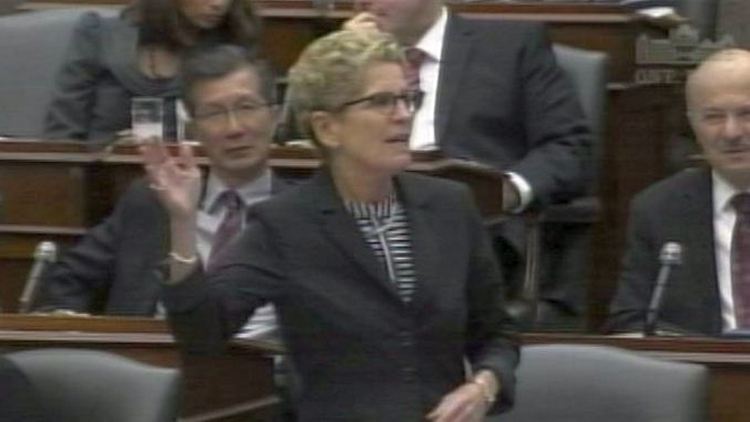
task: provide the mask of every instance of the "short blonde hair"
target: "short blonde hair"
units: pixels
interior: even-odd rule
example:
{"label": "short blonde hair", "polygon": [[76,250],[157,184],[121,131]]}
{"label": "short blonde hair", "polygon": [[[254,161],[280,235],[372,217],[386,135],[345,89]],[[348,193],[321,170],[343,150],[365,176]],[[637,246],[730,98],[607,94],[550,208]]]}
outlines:
{"label": "short blonde hair", "polygon": [[316,40],[305,49],[294,66],[289,70],[289,101],[296,118],[296,122],[301,133],[310,138],[320,147],[310,123],[310,114],[314,111],[333,111],[343,103],[352,99],[363,90],[362,83],[363,73],[372,63],[404,63],[403,53],[396,40],[391,35],[373,30],[342,30],[330,34]]}

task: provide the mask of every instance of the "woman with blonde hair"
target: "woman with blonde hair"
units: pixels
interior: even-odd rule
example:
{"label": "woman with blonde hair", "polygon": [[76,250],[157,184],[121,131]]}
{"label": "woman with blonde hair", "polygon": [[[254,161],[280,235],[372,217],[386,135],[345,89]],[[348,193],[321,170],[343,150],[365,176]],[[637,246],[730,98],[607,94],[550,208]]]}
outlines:
{"label": "woman with blonde hair", "polygon": [[503,310],[503,281],[469,189],[458,183],[405,172],[411,161],[408,142],[412,116],[420,104],[422,93],[409,90],[404,76],[402,51],[390,36],[374,32],[340,31],[311,43],[289,73],[292,105],[303,129],[322,150],[323,166],[309,182],[254,207],[250,222],[222,263],[205,276],[196,262],[195,242],[187,242],[194,229],[191,219],[200,190],[200,177],[187,146],[178,158],[169,157],[160,146],[148,146],[144,150],[147,171],[170,215],[172,236],[171,275],[163,296],[176,337],[191,351],[218,350],[254,309],[269,301],[276,306],[289,359],[299,376],[296,400],[301,421],[479,421],[487,412],[505,409],[512,405],[518,350],[514,324]]}

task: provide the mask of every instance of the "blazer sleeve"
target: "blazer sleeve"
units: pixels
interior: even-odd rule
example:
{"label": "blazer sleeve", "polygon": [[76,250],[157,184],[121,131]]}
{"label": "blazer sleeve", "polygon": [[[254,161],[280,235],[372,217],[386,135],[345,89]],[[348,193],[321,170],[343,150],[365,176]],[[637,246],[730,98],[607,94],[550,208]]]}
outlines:
{"label": "blazer sleeve", "polygon": [[572,84],[557,63],[543,25],[529,24],[522,50],[519,55],[523,91],[524,125],[530,150],[526,156],[508,169],[522,176],[531,186],[535,203],[543,204],[567,200],[584,192],[591,177],[591,149],[592,135]]}
{"label": "blazer sleeve", "polygon": [[84,139],[88,136],[90,122],[94,105],[96,86],[101,74],[102,66],[100,60],[102,21],[98,14],[93,12],[82,15],[74,30],[73,36],[62,65],[57,75],[55,91],[45,119],[44,128],[44,137],[51,139]]}
{"label": "blazer sleeve", "polygon": [[[493,371],[498,377],[501,387],[499,397],[490,412],[495,413],[509,409],[513,405],[515,394],[515,372],[519,359],[519,337],[516,325],[505,310],[504,301],[505,294],[504,281],[478,211],[472,206],[466,206],[472,246],[467,290],[468,308],[467,332],[468,336],[465,348],[465,353],[474,371],[485,369]],[[473,198],[466,192],[463,204],[473,204]]]}
{"label": "blazer sleeve", "polygon": [[181,282],[163,287],[163,298],[172,330],[178,340],[186,350],[192,353],[211,354],[221,353],[224,349],[227,341],[239,330],[256,309],[273,299],[278,293],[280,284],[284,277],[283,267],[279,253],[273,243],[266,227],[258,219],[253,219],[234,243],[222,264],[207,274],[199,267],[194,272]]}

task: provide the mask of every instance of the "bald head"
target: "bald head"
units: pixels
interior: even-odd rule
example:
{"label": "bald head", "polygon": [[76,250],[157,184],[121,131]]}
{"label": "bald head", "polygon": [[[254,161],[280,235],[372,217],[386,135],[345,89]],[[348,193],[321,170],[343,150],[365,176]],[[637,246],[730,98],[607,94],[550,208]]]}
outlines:
{"label": "bald head", "polygon": [[702,106],[702,101],[709,92],[726,89],[750,90],[750,51],[739,49],[727,49],[714,53],[705,59],[688,78],[686,86],[686,99],[689,110],[696,110]]}
{"label": "bald head", "polygon": [[750,52],[737,49],[722,50],[710,56],[689,76],[686,88],[686,97],[690,123],[707,160],[715,171],[724,177],[729,183],[742,190],[750,188]]}

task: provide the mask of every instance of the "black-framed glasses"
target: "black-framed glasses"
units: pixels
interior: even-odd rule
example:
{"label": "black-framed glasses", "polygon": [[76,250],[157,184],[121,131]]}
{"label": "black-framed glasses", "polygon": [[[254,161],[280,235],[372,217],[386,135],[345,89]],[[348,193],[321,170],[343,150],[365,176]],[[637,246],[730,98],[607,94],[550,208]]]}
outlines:
{"label": "black-framed glasses", "polygon": [[403,103],[409,113],[413,114],[421,107],[424,96],[424,92],[419,90],[410,90],[399,93],[387,92],[378,92],[367,96],[342,103],[337,109],[339,111],[351,106],[358,104],[363,104],[367,107],[381,112],[388,115],[393,115],[399,102]]}
{"label": "black-framed glasses", "polygon": [[194,114],[193,118],[208,124],[216,125],[229,122],[231,116],[238,120],[244,121],[258,117],[260,112],[270,107],[273,107],[277,104],[269,103],[264,103],[253,100],[244,100],[237,103],[230,107],[224,107],[212,109],[207,109],[204,111],[198,111]]}

